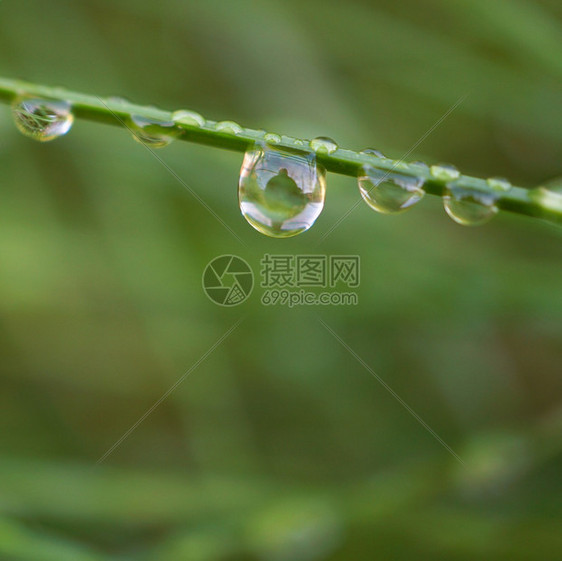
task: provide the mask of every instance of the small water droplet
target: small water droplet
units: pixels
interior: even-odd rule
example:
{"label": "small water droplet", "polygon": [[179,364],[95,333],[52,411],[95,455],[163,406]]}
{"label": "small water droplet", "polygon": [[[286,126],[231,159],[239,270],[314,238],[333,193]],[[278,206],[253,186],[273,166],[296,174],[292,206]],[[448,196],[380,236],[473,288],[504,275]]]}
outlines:
{"label": "small water droplet", "polygon": [[329,155],[335,152],[339,148],[335,141],[327,137],[317,137],[310,141],[310,146],[316,153],[321,154],[327,154]]}
{"label": "small water droplet", "polygon": [[426,173],[429,173],[429,167],[425,162],[421,161],[415,161],[411,163],[411,165],[416,166],[422,170]]}
{"label": "small water droplet", "polygon": [[360,154],[365,155],[374,156],[378,158],[385,159],[387,159],[385,155],[380,151],[376,149],[372,148],[366,148],[360,152]]}
{"label": "small water droplet", "polygon": [[278,144],[282,141],[281,136],[275,133],[266,133],[264,137],[264,140],[269,144]]}
{"label": "small water droplet", "polygon": [[174,121],[163,121],[152,119],[137,115],[131,115],[128,125],[132,133],[135,140],[152,148],[158,148],[167,146],[182,133],[176,128]]}
{"label": "small water droplet", "polygon": [[509,191],[512,187],[511,183],[507,179],[498,177],[487,178],[487,184],[490,188],[494,190],[494,191],[505,192]]}
{"label": "small water droplet", "polygon": [[484,224],[497,214],[498,209],[495,203],[499,195],[493,193],[484,192],[462,186],[454,182],[447,185],[443,199],[444,208],[449,216],[456,222],[461,225],[472,226]]}
{"label": "small water droplet", "polygon": [[294,140],[294,144],[295,146],[299,146],[303,147],[306,146],[306,142],[305,141],[301,139],[295,138]]}
{"label": "small water droplet", "polygon": [[360,193],[365,202],[373,209],[384,214],[398,214],[410,208],[421,200],[425,193],[422,187],[424,182],[423,178],[409,176],[399,173],[381,170],[365,164],[362,169],[362,174],[358,179]]}
{"label": "small water droplet", "polygon": [[15,124],[19,131],[29,137],[42,142],[51,141],[67,133],[70,129],[74,121],[74,117],[71,111],[71,104],[65,101],[40,99],[41,98],[21,98],[14,101],[12,105],[12,112]]}
{"label": "small water droplet", "polygon": [[260,143],[246,152],[242,166],[239,184],[239,201],[241,212],[248,222],[258,231],[269,236],[279,238],[291,237],[307,230],[312,226],[322,211],[325,197],[325,170],[316,163],[315,154],[291,150],[276,148]]}
{"label": "small water droplet", "polygon": [[233,121],[222,121],[216,124],[216,131],[225,132],[233,135],[237,135],[243,132],[243,128],[239,124]]}
{"label": "small water droplet", "polygon": [[460,172],[454,165],[450,164],[438,164],[436,165],[432,165],[430,168],[431,175],[436,179],[443,181],[452,181],[460,177]]}
{"label": "small water droplet", "polygon": [[528,194],[530,199],[544,209],[551,210],[557,212],[562,212],[562,178],[557,178],[547,182],[543,185],[529,190]]}
{"label": "small water droplet", "polygon": [[196,127],[203,127],[205,124],[205,120],[200,114],[193,111],[181,109],[176,111],[172,115],[172,120],[178,124],[191,126]]}
{"label": "small water droplet", "polygon": [[128,99],[120,96],[111,96],[107,98],[107,101],[113,104],[118,104],[123,105],[132,103]]}

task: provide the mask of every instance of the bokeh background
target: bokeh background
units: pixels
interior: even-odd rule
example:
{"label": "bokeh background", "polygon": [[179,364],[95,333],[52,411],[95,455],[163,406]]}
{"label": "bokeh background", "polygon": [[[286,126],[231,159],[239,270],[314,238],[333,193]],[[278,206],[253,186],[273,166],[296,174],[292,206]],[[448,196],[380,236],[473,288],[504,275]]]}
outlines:
{"label": "bokeh background", "polygon": [[[457,226],[444,214],[440,199],[429,196],[412,212],[396,217],[379,216],[362,204],[319,246],[323,234],[359,199],[353,179],[329,174],[326,208],[311,231],[290,240],[267,239],[247,225],[237,209],[236,186],[242,154],[178,142],[158,153],[248,245],[242,247],[126,130],[80,121],[65,138],[43,145],[18,134],[8,108],[0,105],[0,559],[11,561],[184,560],[194,561],[426,560],[553,560],[561,558],[562,371],[562,229],[537,220],[502,213],[481,229]],[[294,0],[37,1],[0,3],[0,74],[101,95],[117,95],[170,109],[191,108],[213,119],[232,119],[251,127],[305,137],[328,135],[349,148],[375,147],[396,159],[406,152],[461,95],[470,95],[410,156],[431,163],[447,161],[476,176],[507,176],[516,184],[530,187],[562,174],[562,4],[557,0],[298,1]],[[315,309],[261,306],[259,286],[246,304],[228,309],[215,306],[201,291],[202,269],[215,256],[234,252],[257,268],[264,253],[359,254],[363,263],[358,306]],[[245,320],[100,466],[95,463],[243,315]],[[463,466],[318,322],[320,317],[465,461]]]}

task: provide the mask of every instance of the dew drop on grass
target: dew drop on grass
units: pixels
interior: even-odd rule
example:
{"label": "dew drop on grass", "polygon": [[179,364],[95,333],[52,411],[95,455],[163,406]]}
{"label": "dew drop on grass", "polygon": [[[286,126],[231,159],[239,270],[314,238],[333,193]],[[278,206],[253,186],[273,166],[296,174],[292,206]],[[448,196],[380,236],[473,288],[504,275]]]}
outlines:
{"label": "dew drop on grass", "polygon": [[282,139],[281,136],[275,133],[266,133],[264,136],[264,140],[269,144],[277,144],[281,143]]}
{"label": "dew drop on grass", "polygon": [[460,177],[460,172],[454,165],[450,164],[438,164],[431,166],[430,171],[433,178],[443,181],[452,181]]}
{"label": "dew drop on grass", "polygon": [[307,230],[312,226],[322,211],[325,198],[325,170],[317,164],[315,155],[311,153],[278,148],[259,143],[246,152],[241,170],[239,185],[239,201],[241,212],[248,222],[258,231],[271,237],[284,238],[294,236]]}
{"label": "dew drop on grass", "polygon": [[492,190],[500,192],[505,192],[509,191],[512,187],[511,183],[506,179],[497,177],[487,178],[487,184]]}
{"label": "dew drop on grass", "polygon": [[158,148],[167,146],[177,137],[181,134],[181,130],[176,129],[174,121],[162,121],[148,118],[136,115],[132,115],[129,120],[128,126],[133,134],[135,140],[152,148]]}
{"label": "dew drop on grass", "polygon": [[386,156],[380,151],[376,149],[372,148],[366,148],[359,153],[363,155],[374,156],[378,158],[385,159],[386,159]]}
{"label": "dew drop on grass", "polygon": [[176,111],[172,114],[172,120],[176,123],[182,125],[186,125],[196,127],[203,127],[205,124],[205,120],[200,114],[193,111],[180,109]]}
{"label": "dew drop on grass", "polygon": [[233,121],[222,121],[216,124],[216,130],[221,132],[225,132],[229,134],[236,135],[242,133],[243,129],[239,124]]}
{"label": "dew drop on grass", "polygon": [[65,101],[55,100],[49,100],[37,98],[21,98],[14,101],[12,108],[12,112],[15,124],[19,131],[29,137],[42,142],[51,141],[67,133],[70,129],[74,121],[74,117],[71,111],[71,104]]}
{"label": "dew drop on grass", "polygon": [[310,141],[310,146],[315,153],[322,154],[332,154],[339,148],[335,141],[327,137],[317,137]]}
{"label": "dew drop on grass", "polygon": [[129,99],[119,96],[111,96],[107,98],[107,101],[113,104],[122,105],[130,104],[131,103]]}
{"label": "dew drop on grass", "polygon": [[529,190],[528,195],[530,199],[544,209],[557,212],[558,213],[562,212],[562,176],[549,181],[542,185]]}
{"label": "dew drop on grass", "polygon": [[447,185],[443,199],[444,208],[447,213],[453,220],[459,224],[469,226],[474,226],[484,224],[497,214],[499,208],[495,205],[498,195],[494,193],[480,191],[462,186],[454,182]]}
{"label": "dew drop on grass", "polygon": [[358,179],[359,189],[363,200],[373,209],[380,213],[387,214],[397,214],[406,211],[420,201],[425,193],[423,189],[424,178],[410,176],[399,173],[381,170],[365,164]]}

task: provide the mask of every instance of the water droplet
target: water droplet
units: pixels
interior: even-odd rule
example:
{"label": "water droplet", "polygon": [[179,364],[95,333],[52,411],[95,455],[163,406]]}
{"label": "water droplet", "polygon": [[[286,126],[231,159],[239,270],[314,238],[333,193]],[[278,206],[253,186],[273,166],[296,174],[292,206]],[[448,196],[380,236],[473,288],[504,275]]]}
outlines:
{"label": "water droplet", "polygon": [[278,144],[282,141],[281,136],[275,133],[266,133],[264,137],[264,140],[269,144]]}
{"label": "water droplet", "polygon": [[181,109],[176,111],[172,115],[172,120],[178,124],[191,126],[196,127],[203,127],[205,124],[205,119],[198,113],[188,110]]}
{"label": "water droplet", "polygon": [[463,186],[453,182],[447,185],[443,199],[444,207],[448,215],[456,222],[462,225],[471,226],[484,224],[497,214],[498,210],[496,203],[498,195],[493,193],[485,192]]}
{"label": "water droplet", "polygon": [[376,149],[372,148],[368,148],[361,151],[360,154],[364,155],[375,156],[375,157],[383,159],[387,159],[385,155],[380,151]]}
{"label": "water droplet", "polygon": [[225,132],[233,135],[237,135],[242,133],[243,129],[238,123],[231,121],[222,121],[216,124],[216,131]]}
{"label": "water droplet", "polygon": [[12,111],[15,124],[19,131],[29,137],[42,142],[50,141],[59,137],[67,133],[70,129],[74,121],[74,117],[71,111],[71,104],[65,101],[40,99],[38,98],[21,98],[14,101],[12,107]]}
{"label": "water droplet", "polygon": [[294,144],[295,146],[299,146],[303,147],[306,146],[306,142],[305,141],[301,139],[295,138],[294,140]]}
{"label": "water droplet", "polygon": [[317,137],[310,141],[310,146],[316,153],[321,154],[332,154],[339,148],[335,141],[327,137]]}
{"label": "water droplet", "polygon": [[505,178],[494,177],[487,179],[487,185],[495,191],[505,192],[509,191],[512,187],[511,183]]}
{"label": "water droplet", "polygon": [[454,165],[450,164],[438,164],[436,165],[432,165],[430,169],[431,175],[436,179],[443,181],[452,181],[460,177],[460,172]]}
{"label": "water droplet", "polygon": [[252,149],[246,152],[242,166],[239,185],[239,203],[243,216],[256,230],[271,237],[284,238],[296,235],[309,229],[314,223],[322,211],[325,197],[325,170],[317,164],[315,154],[271,147],[261,143],[255,145]]}
{"label": "water droplet", "polygon": [[113,104],[115,104],[124,105],[132,103],[128,99],[120,96],[112,96],[108,97],[107,100],[105,100]]}
{"label": "water droplet", "polygon": [[128,126],[133,134],[135,140],[152,148],[160,148],[168,145],[177,137],[182,133],[176,128],[174,121],[162,121],[148,118],[136,115],[132,115],[129,120]]}
{"label": "water droplet", "polygon": [[415,161],[411,163],[411,165],[416,166],[424,171],[424,172],[429,173],[429,167],[425,162],[421,161]]}
{"label": "water droplet", "polygon": [[529,190],[528,194],[530,199],[544,209],[562,213],[562,180],[559,178],[548,182],[543,186],[536,187]]}
{"label": "water droplet", "polygon": [[375,210],[384,214],[398,214],[410,208],[421,200],[425,193],[422,187],[424,182],[423,178],[409,176],[398,173],[381,170],[365,164],[362,169],[362,174],[358,179],[360,193],[366,203]]}

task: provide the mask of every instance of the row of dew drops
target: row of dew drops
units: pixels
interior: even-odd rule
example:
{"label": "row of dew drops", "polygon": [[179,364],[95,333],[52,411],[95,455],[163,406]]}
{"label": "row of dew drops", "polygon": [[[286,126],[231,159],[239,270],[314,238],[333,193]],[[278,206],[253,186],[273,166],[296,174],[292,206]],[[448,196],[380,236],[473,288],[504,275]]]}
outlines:
{"label": "row of dew drops", "polygon": [[[298,139],[291,139],[294,149],[276,147],[282,140],[281,136],[261,130],[262,136],[244,156],[239,183],[239,203],[242,214],[255,229],[268,236],[280,238],[291,237],[309,229],[321,213],[324,205],[326,186],[326,174],[324,168],[316,162],[316,153],[333,154],[339,147],[330,138],[318,137],[308,142]],[[499,211],[495,203],[502,193],[512,188],[507,179],[491,178],[487,180],[489,191],[484,192],[466,187],[459,182],[460,173],[454,166],[446,164],[435,165],[430,168],[423,162],[413,162],[421,173],[416,177],[393,170],[385,171],[368,164],[362,166],[358,180],[359,190],[364,201],[375,211],[385,214],[399,214],[415,206],[424,196],[424,178],[429,175],[446,183],[443,201],[446,212],[456,222],[463,225],[476,225],[485,223]],[[15,124],[23,134],[39,141],[49,141],[68,133],[74,121],[71,104],[65,101],[24,97],[15,100],[12,107]],[[186,110],[178,110],[172,114],[172,121],[159,121],[131,115],[126,124],[136,140],[153,148],[166,146],[182,133],[181,125],[204,127],[206,122],[200,114]],[[230,120],[216,123],[215,129],[229,134],[241,134],[245,129]],[[374,163],[387,159],[375,149],[366,149],[360,154],[372,157]]]}

